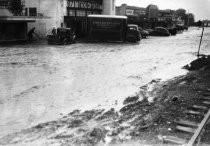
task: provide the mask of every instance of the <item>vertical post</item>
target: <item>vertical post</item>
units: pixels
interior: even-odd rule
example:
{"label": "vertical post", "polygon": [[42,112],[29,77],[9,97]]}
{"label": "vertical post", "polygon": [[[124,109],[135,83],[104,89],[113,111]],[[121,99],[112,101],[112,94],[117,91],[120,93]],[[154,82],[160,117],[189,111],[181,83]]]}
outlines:
{"label": "vertical post", "polygon": [[202,41],[204,30],[204,25],[202,28],[202,33],[199,45],[198,54],[197,52],[197,57],[199,57],[200,53],[199,55],[200,51],[200,49]]}
{"label": "vertical post", "polygon": [[187,27],[189,27],[189,9],[188,12],[187,17],[188,15],[187,23]]}

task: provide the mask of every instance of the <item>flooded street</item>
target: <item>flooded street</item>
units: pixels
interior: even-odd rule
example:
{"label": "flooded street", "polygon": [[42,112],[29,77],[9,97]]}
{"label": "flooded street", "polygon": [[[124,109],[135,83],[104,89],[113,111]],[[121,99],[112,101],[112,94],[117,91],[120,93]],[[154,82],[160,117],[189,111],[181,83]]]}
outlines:
{"label": "flooded street", "polygon": [[[166,80],[185,73],[187,71],[180,69],[185,65],[195,59],[198,49],[201,33],[201,29],[195,28],[190,28],[189,30],[175,36],[165,37],[149,37],[149,39],[144,39],[138,44],[110,43],[78,43],[71,45],[64,46],[48,45],[44,43],[39,45],[35,44],[11,46],[0,46],[0,100],[0,137],[32,126],[38,123],[53,120],[62,116],[76,109],[86,110],[89,109],[103,108],[108,109],[112,108],[119,109],[122,107],[122,101],[127,97],[138,93],[139,87],[155,79]],[[210,53],[210,43],[209,41],[210,29],[206,28],[204,34],[201,54]]]}

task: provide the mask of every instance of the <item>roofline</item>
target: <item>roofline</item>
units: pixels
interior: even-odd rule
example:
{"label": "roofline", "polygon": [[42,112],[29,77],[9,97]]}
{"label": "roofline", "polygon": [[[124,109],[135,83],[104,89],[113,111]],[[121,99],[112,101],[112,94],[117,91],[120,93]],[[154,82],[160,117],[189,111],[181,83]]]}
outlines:
{"label": "roofline", "polygon": [[147,9],[143,7],[131,6],[127,6],[126,9],[140,9],[145,10]]}
{"label": "roofline", "polygon": [[123,19],[127,19],[127,16],[111,15],[88,15],[88,17],[99,18],[110,18]]}

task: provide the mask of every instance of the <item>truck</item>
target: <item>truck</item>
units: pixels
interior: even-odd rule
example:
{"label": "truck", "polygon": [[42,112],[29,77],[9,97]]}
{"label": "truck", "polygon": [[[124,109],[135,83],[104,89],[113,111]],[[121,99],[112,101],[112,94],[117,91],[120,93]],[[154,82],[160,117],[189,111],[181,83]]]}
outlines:
{"label": "truck", "polygon": [[87,35],[90,40],[102,41],[113,42],[133,42],[133,43],[137,42],[141,40],[141,36],[140,32],[138,28],[138,25],[130,24],[127,23],[127,16],[119,16],[101,15],[88,15],[87,22]]}

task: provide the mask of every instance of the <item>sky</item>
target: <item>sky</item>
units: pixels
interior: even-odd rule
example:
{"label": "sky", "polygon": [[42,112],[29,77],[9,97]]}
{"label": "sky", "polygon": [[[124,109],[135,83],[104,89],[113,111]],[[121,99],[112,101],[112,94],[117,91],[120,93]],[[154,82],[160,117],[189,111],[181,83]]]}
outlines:
{"label": "sky", "polygon": [[210,21],[210,0],[116,0],[116,5],[119,6],[122,4],[126,4],[132,6],[146,7],[150,4],[158,5],[159,9],[170,9],[175,10],[181,8],[185,9],[186,11],[194,14],[196,20],[200,20],[209,19]]}

